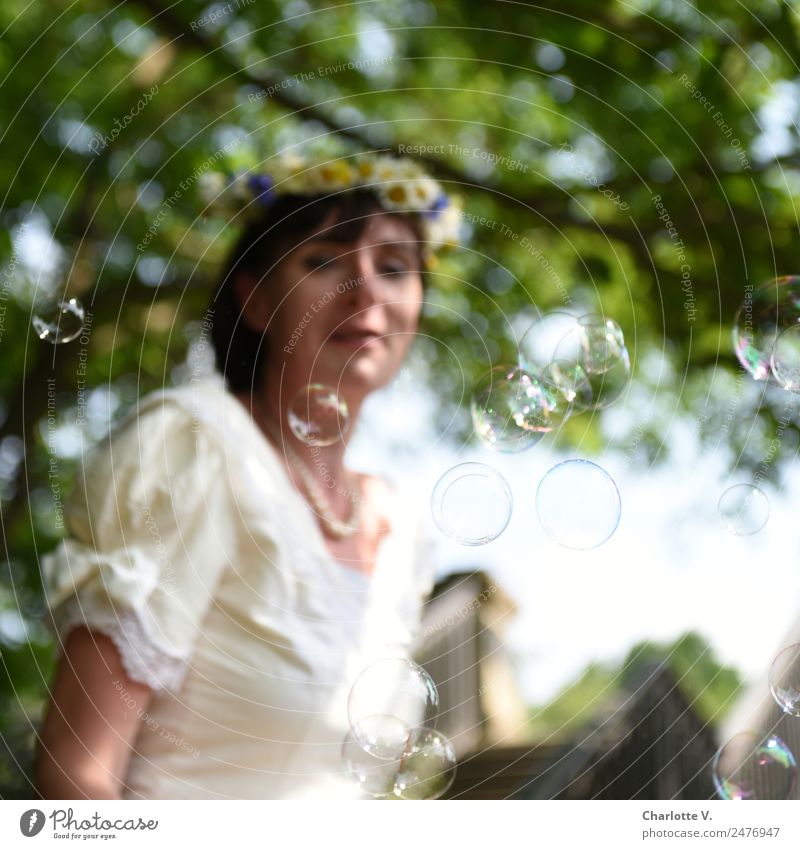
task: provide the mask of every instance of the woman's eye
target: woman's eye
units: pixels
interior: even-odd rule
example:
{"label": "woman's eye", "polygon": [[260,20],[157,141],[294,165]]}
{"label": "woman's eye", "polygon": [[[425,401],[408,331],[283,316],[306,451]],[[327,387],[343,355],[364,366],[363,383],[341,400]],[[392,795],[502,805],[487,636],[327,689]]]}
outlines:
{"label": "woman's eye", "polygon": [[399,262],[387,262],[380,266],[382,273],[389,275],[399,275],[411,273],[411,269],[406,264]]}
{"label": "woman's eye", "polygon": [[337,258],[333,255],[329,254],[314,254],[309,256],[305,260],[305,265],[310,270],[315,270],[333,264]]}

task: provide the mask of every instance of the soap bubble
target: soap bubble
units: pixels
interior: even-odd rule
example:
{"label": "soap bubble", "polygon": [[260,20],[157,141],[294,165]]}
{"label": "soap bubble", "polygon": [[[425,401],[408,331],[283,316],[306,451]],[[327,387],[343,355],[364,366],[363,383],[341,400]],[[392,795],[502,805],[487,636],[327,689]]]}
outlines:
{"label": "soap bubble", "polygon": [[456,755],[453,745],[447,737],[439,732],[431,729],[424,729],[415,739],[400,761],[393,794],[401,799],[412,800],[436,799],[445,794],[454,781],[456,772]]}
{"label": "soap bubble", "polygon": [[631,366],[628,348],[622,348],[617,359],[612,365],[609,360],[609,366],[606,371],[600,372],[587,373],[589,383],[592,393],[592,401],[591,408],[597,410],[606,408],[620,397],[629,384],[631,376]]}
{"label": "soap bubble", "polygon": [[434,726],[439,704],[438,692],[432,679],[421,666],[405,658],[390,658],[373,663],[362,672],[352,686],[348,700],[348,717],[353,737],[365,752],[377,758],[392,759],[400,756],[416,738],[423,728]]}
{"label": "soap bubble", "polygon": [[579,550],[588,550],[603,544],[613,535],[620,521],[621,507],[619,492],[612,478],[599,466],[588,460],[574,459],[561,462],[549,470],[538,486],[536,496],[536,508],[540,523],[550,538],[563,547]]}
{"label": "soap bubble", "polygon": [[334,388],[320,384],[310,384],[297,393],[290,403],[287,415],[289,426],[297,439],[310,446],[322,447],[331,445],[340,440],[349,428],[349,412],[346,402],[338,396]]}
{"label": "soap bubble", "polygon": [[579,412],[590,409],[593,405],[594,395],[589,377],[580,364],[563,360],[554,360],[542,372],[541,379],[547,385],[553,386],[567,402],[570,409]]}
{"label": "soap bubble", "polygon": [[797,771],[795,758],[783,740],[774,735],[765,738],[750,731],[737,734],[716,753],[712,765],[714,783],[718,794],[721,798],[729,800],[783,800],[789,798],[794,792]]}
{"label": "soap bubble", "polygon": [[[784,276],[772,280],[747,295],[734,320],[733,339],[735,353],[741,364],[757,380],[766,380],[772,376],[771,361],[776,342],[781,332],[800,322],[800,276]],[[783,343],[789,345],[789,337]]]}
{"label": "soap bubble", "polygon": [[764,492],[756,486],[748,484],[737,484],[725,490],[719,500],[718,505],[718,512],[721,520],[732,535],[741,536],[752,535],[760,531],[766,525],[770,511],[769,500]]}
{"label": "soap bubble", "polygon": [[444,735],[430,728],[423,728],[396,757],[387,760],[379,758],[362,748],[352,733],[348,734],[342,746],[342,760],[344,773],[366,794],[378,799],[389,799],[422,800],[439,798],[450,788],[455,777],[456,757],[452,744]]}
{"label": "soap bubble", "polygon": [[442,533],[461,544],[475,546],[485,544],[497,538],[507,528],[513,509],[513,497],[508,483],[497,471],[481,463],[468,462],[457,465],[444,474],[435,485],[431,498],[432,515],[437,526]]}
{"label": "soap bubble", "polygon": [[583,355],[583,366],[586,373],[592,375],[603,374],[615,368],[622,357],[625,350],[624,336],[621,327],[612,319],[592,314],[588,314],[578,319],[578,332]]}
{"label": "soap bubble", "polygon": [[776,657],[771,665],[769,673],[769,685],[773,698],[785,713],[800,717],[800,644],[794,644],[782,650]]}
{"label": "soap bubble", "polygon": [[562,375],[572,374],[574,378],[575,397],[568,399],[574,412],[605,408],[618,399],[630,382],[631,370],[630,355],[626,346],[622,329],[616,321],[604,316],[593,314],[578,316],[565,312],[557,311],[540,316],[525,332],[519,344],[519,361],[522,368],[544,380],[546,374],[556,366]]}
{"label": "soap bubble", "polygon": [[574,404],[575,409],[603,409],[618,399],[630,382],[631,372],[630,356],[624,341],[622,330],[616,322],[603,316],[588,314],[577,319],[568,333],[559,343],[556,349],[554,359],[560,363],[572,364],[573,369],[580,368],[585,375],[588,386]]}
{"label": "soap bubble", "polygon": [[527,449],[540,439],[544,431],[552,429],[551,411],[557,414],[559,399],[534,377],[523,370],[512,366],[499,366],[490,370],[479,382],[473,395],[470,410],[475,431],[484,443],[495,450],[507,453],[514,453]]}
{"label": "soap bubble", "polygon": [[[342,767],[346,776],[359,787],[362,792],[372,797],[380,799],[393,796],[398,773],[400,768],[400,758],[387,759],[378,757],[361,746],[351,730],[346,737],[342,746]],[[402,744],[398,751],[403,752]]]}
{"label": "soap bubble", "polygon": [[776,339],[770,358],[770,365],[774,379],[781,387],[791,392],[800,393],[800,324],[794,324],[780,332]]}
{"label": "soap bubble", "polygon": [[80,335],[83,329],[85,320],[85,311],[79,300],[74,297],[64,301],[46,303],[37,307],[31,323],[38,337],[42,340],[55,344],[64,344],[74,340]]}
{"label": "soap bubble", "polygon": [[[556,352],[566,338],[578,339],[574,335],[579,316],[563,311],[553,311],[539,316],[524,333],[519,344],[519,363],[522,368],[533,373],[540,373],[556,359]],[[562,349],[565,360],[577,361],[578,357],[577,347],[570,358],[566,350]]]}

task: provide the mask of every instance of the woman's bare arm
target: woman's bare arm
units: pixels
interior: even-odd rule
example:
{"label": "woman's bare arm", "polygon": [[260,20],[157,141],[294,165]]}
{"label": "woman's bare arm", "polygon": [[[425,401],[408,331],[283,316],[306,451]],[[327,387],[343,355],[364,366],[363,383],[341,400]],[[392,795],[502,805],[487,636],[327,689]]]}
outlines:
{"label": "woman's bare arm", "polygon": [[43,799],[119,799],[132,747],[152,696],[152,691],[147,685],[131,680],[124,669],[118,651],[109,637],[80,626],[69,633],[51,694],[51,703],[42,728],[36,767],[36,780]]}

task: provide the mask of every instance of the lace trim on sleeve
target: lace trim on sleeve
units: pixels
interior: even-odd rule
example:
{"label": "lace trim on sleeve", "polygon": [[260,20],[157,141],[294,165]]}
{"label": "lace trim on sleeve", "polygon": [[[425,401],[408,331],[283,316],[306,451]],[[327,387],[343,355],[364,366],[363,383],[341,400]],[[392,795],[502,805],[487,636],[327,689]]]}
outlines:
{"label": "lace trim on sleeve", "polygon": [[114,610],[90,609],[74,597],[54,614],[56,629],[63,646],[72,628],[83,625],[92,630],[101,632],[110,638],[119,652],[122,664],[131,679],[145,684],[155,691],[177,691],[182,684],[189,667],[189,657],[182,656],[168,649],[149,633],[141,616],[135,610]]}

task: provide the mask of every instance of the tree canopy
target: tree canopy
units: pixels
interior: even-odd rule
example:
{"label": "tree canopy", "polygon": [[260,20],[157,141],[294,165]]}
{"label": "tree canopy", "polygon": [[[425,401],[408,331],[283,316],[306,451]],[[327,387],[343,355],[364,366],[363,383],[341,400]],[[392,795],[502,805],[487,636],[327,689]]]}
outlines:
{"label": "tree canopy", "polygon": [[[747,289],[796,269],[800,18],[791,3],[769,0],[740,4],[653,0],[559,3],[378,0],[320,6],[301,0],[234,0],[220,3],[81,0],[33,4],[10,0],[0,6],[0,117],[2,206],[0,324],[0,489],[4,545],[0,592],[0,733],[18,744],[0,768],[0,785],[20,774],[14,758],[29,745],[52,661],[52,644],[45,630],[38,559],[61,535],[60,502],[84,445],[104,432],[110,419],[150,389],[181,379],[235,229],[202,217],[196,181],[209,168],[248,168],[273,154],[311,144],[342,154],[377,149],[420,157],[464,204],[465,246],[444,257],[432,275],[420,352],[446,422],[483,371],[514,358],[518,336],[536,312],[566,307],[613,316],[624,329],[635,367],[631,389],[617,409],[569,421],[557,438],[591,452],[610,439],[602,421],[611,415],[626,425],[614,431],[617,444],[647,464],[670,454],[667,423],[676,415],[696,420],[698,438],[730,452],[731,463],[758,470],[794,397],[749,379],[742,381],[730,340],[733,319]],[[43,343],[31,329],[32,302],[46,293],[79,298],[88,313],[83,334],[66,346]],[[778,456],[794,454],[799,430],[792,416],[780,432]],[[765,474],[778,474],[772,453]]]}

